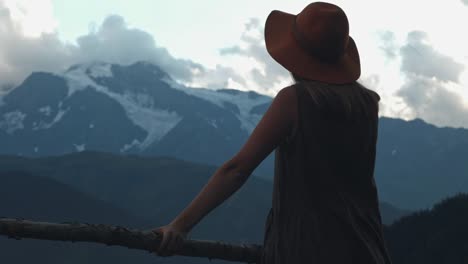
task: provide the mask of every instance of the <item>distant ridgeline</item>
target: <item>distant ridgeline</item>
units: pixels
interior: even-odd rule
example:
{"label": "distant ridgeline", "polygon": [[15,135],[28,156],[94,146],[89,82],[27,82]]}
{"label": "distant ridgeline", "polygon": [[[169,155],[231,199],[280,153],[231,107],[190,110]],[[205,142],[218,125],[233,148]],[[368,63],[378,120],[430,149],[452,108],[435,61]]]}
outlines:
{"label": "distant ridgeline", "polygon": [[438,264],[442,263],[459,264],[468,264],[468,194],[464,193],[460,193],[450,198],[447,198],[433,206],[433,209],[420,211],[404,217],[398,220],[390,226],[384,229],[385,235],[394,264]]}
{"label": "distant ridgeline", "polygon": [[[157,157],[125,156],[106,153],[84,151],[55,157],[29,158],[13,156],[0,156],[0,172],[21,171],[40,176],[60,182],[70,187],[113,205],[124,209],[144,219],[155,219],[163,223],[170,220],[192,200],[218,167],[185,161],[168,157]],[[229,209],[223,217],[222,223],[232,222],[234,226],[239,224],[239,230],[234,233],[248,236],[263,226],[266,215],[271,205],[272,191],[272,182],[253,175],[239,191],[230,200],[225,203]],[[390,223],[400,217],[409,213],[409,211],[399,209],[383,201],[381,207],[384,223]],[[257,226],[249,227],[252,223],[244,226],[243,219],[253,217]],[[169,215],[161,216],[160,212],[164,212]]]}
{"label": "distant ridgeline", "polygon": [[[172,159],[149,159],[143,162],[140,158],[128,157],[128,163],[118,163],[123,170],[131,170],[130,166],[156,163],[158,167],[168,169],[162,173],[151,173],[153,168],[149,165],[147,174],[136,173],[124,176],[127,172],[116,174],[114,168],[110,169],[108,165],[98,168],[94,174],[86,166],[93,164],[81,155],[68,157],[68,179],[70,185],[60,182],[55,177],[65,177],[63,168],[57,167],[57,173],[53,173],[53,167],[59,162],[63,164],[65,160],[43,159],[35,165],[36,172],[47,172],[54,177],[45,177],[19,171],[13,172],[0,172],[0,208],[1,216],[18,217],[36,221],[101,223],[145,229],[165,224],[178,213],[204,181],[207,180],[206,167],[194,165],[183,167],[184,164]],[[388,226],[384,227],[385,236],[394,264],[442,263],[465,264],[468,257],[466,238],[468,234],[468,194],[460,194],[437,203],[432,210],[419,211],[403,217]],[[105,247],[101,245],[85,243],[71,243],[24,239],[20,240],[9,239],[0,236],[0,262],[21,264],[42,263],[56,264],[63,263],[118,263],[178,263],[197,264],[206,263],[206,259],[182,257],[157,258],[149,254],[118,247]],[[192,238],[228,241],[236,243],[262,243],[263,227],[267,210],[266,202],[270,196],[266,194],[272,186],[266,187],[268,182],[260,182],[252,179],[237,193],[198,224],[191,233]],[[184,181],[170,173],[170,167],[179,166],[192,176],[184,175],[188,180]],[[107,159],[109,163],[116,164],[112,157],[104,155],[99,160]],[[211,263],[229,263],[214,259]],[[79,164],[84,167],[83,171],[77,172]],[[134,177],[134,185],[128,181]],[[126,204],[121,201],[131,198]],[[8,161],[15,164],[15,158]],[[107,168],[107,175],[102,174]],[[131,208],[132,203],[137,208]]]}
{"label": "distant ridgeline", "polygon": [[[136,154],[146,156],[166,156],[193,162],[218,166],[233,156],[244,143],[271,103],[272,98],[252,91],[246,92],[230,89],[213,90],[185,87],[175,82],[169,75],[153,64],[141,62],[126,66],[98,62],[76,65],[61,74],[38,72],[31,74],[24,82],[4,96],[0,109],[0,154],[39,157],[91,150],[121,154]],[[397,119],[380,118],[376,169],[376,178],[381,201],[387,202],[397,207],[410,210],[423,209],[446,197],[459,192],[468,192],[468,161],[468,129],[439,128],[417,119],[409,122]],[[274,156],[272,152],[253,173],[257,176],[272,181]]]}

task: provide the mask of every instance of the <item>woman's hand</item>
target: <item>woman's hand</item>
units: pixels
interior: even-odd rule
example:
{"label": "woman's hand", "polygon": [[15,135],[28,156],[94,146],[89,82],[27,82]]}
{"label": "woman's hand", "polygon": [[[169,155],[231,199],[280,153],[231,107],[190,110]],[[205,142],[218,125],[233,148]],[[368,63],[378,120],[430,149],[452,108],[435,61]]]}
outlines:
{"label": "woman's hand", "polygon": [[167,225],[163,226],[151,230],[152,232],[161,234],[163,236],[159,248],[155,248],[155,253],[159,256],[165,257],[174,255],[174,253],[180,249],[187,236],[187,232],[184,231],[172,224]]}

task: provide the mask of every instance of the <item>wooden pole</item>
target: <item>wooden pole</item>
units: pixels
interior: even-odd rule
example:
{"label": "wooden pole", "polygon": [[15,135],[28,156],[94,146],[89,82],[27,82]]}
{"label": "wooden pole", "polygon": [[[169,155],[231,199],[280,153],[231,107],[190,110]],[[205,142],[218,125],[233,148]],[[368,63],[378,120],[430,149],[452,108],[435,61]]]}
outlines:
{"label": "wooden pole", "polygon": [[[109,246],[114,245],[121,246],[133,249],[139,249],[154,252],[161,241],[161,235],[149,231],[133,230],[124,227],[99,224],[77,223],[59,223],[37,222],[20,219],[0,218],[0,235],[4,235],[15,239],[28,238],[46,240],[52,240],[78,242],[92,242],[104,244]],[[183,245],[179,251],[174,253],[174,255],[197,257],[202,257],[212,259],[220,259],[238,262],[259,263],[262,250],[262,246],[251,244],[235,245],[217,241],[199,240],[194,240],[186,239]]]}

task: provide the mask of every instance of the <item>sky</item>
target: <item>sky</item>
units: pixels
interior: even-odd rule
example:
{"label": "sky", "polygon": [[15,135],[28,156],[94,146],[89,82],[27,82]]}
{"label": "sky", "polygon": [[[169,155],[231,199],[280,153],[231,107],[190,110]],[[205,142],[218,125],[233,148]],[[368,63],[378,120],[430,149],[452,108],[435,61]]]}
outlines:
{"label": "sky", "polygon": [[[310,1],[248,0],[227,1],[223,0],[173,0],[169,1],[153,0],[66,0],[0,0],[0,86],[4,91],[19,84],[33,71],[62,72],[73,64],[97,61],[126,64],[145,59],[158,65],[178,81],[192,87],[204,87],[212,89],[231,88],[247,91],[252,90],[274,97],[281,88],[292,83],[289,73],[269,56],[264,45],[263,31],[266,17],[274,9],[297,15]],[[468,127],[468,35],[463,31],[468,23],[468,0],[396,0],[392,1],[368,0],[328,1],[338,5],[346,12],[350,25],[350,34],[356,41],[361,57],[361,72],[360,82],[381,95],[380,115],[407,119],[420,118],[437,126]]]}

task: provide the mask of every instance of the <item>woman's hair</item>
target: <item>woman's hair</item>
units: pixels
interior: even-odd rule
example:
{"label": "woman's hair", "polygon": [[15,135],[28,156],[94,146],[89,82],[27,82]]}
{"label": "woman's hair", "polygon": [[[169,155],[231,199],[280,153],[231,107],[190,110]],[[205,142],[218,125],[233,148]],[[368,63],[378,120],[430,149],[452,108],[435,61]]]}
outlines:
{"label": "woman's hair", "polygon": [[299,82],[307,81],[307,79],[300,77],[297,75],[291,72],[290,73],[293,79],[296,84]]}
{"label": "woman's hair", "polygon": [[[327,115],[328,115],[349,120],[364,116],[373,117],[378,113],[378,102],[380,99],[379,95],[375,92],[365,87],[356,81],[354,82],[343,84],[332,84],[314,80],[303,78],[293,73],[291,73],[295,85],[302,85],[310,95],[315,105]],[[342,89],[346,89],[346,91],[342,91]]]}

